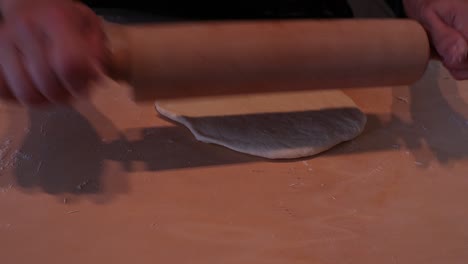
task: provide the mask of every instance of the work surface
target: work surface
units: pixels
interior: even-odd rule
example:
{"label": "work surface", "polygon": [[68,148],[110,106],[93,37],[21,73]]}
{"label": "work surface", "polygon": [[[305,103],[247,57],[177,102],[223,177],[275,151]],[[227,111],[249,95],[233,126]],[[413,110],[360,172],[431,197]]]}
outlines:
{"label": "work surface", "polygon": [[359,138],[313,158],[287,162],[272,162],[237,153],[221,147],[197,142],[187,130],[158,117],[152,104],[139,106],[128,99],[128,89],[113,87],[100,88],[93,97],[91,103],[81,102],[73,109],[31,111],[3,104],[0,109],[0,259],[2,263],[295,263],[425,263],[468,263],[468,83],[456,82],[436,63],[432,63],[422,81],[411,87],[397,87],[390,89],[355,89],[346,91],[368,115],[367,129]]}

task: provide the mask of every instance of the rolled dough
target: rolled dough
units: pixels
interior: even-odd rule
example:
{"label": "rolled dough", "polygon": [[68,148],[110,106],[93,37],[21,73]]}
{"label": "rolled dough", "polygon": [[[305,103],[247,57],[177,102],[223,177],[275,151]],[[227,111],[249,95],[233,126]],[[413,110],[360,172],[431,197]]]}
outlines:
{"label": "rolled dough", "polygon": [[190,130],[197,140],[207,143],[217,144],[239,152],[271,159],[288,159],[306,157],[325,151],[342,142],[350,140],[358,136],[364,129],[366,122],[366,117],[349,97],[339,90],[305,91],[256,95],[247,95],[223,97],[196,98],[158,101],[155,105],[158,112],[162,115],[185,126]]}

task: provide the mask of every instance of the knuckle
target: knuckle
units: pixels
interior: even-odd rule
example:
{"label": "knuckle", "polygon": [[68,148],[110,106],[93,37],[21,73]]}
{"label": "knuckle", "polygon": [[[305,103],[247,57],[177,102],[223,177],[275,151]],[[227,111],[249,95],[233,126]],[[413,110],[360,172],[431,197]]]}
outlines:
{"label": "knuckle", "polygon": [[420,17],[424,20],[431,20],[433,17],[434,13],[436,9],[434,2],[430,1],[426,1],[421,5],[419,13],[420,13]]}
{"label": "knuckle", "polygon": [[63,21],[67,20],[68,16],[67,12],[63,8],[57,7],[49,7],[46,9],[44,9],[43,14],[44,17],[49,21],[60,23]]}

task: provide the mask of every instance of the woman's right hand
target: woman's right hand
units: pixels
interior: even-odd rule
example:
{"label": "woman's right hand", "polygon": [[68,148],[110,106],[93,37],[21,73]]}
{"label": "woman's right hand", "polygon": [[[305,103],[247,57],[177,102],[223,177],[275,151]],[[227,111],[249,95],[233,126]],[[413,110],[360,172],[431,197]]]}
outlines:
{"label": "woman's right hand", "polygon": [[454,78],[461,80],[468,80],[468,0],[403,0],[406,12],[410,18],[418,20],[425,28],[429,34],[431,41],[441,58],[445,66],[451,73]]}
{"label": "woman's right hand", "polygon": [[74,96],[86,93],[89,83],[97,78],[107,59],[104,35],[100,18],[91,10],[84,5],[70,0],[16,0],[16,4],[3,9],[4,22],[0,26],[0,97],[4,99],[12,99],[28,106],[48,103],[61,104],[69,102]]}

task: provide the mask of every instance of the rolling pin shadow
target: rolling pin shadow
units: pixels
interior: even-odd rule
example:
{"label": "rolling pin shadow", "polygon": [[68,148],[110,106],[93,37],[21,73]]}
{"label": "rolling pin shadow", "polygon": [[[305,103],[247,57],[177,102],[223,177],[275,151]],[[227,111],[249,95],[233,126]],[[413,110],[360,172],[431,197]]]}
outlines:
{"label": "rolling pin shadow", "polygon": [[400,19],[352,19],[347,20],[296,20],[282,21],[173,23],[129,25],[106,24],[106,30],[113,59],[113,78],[127,81],[132,85],[134,100],[139,101],[197,96],[226,95],[233,94],[273,92],[310,89],[338,89],[356,87],[380,87],[412,84],[421,78],[425,71],[431,56],[429,40],[424,28],[418,23],[412,20]]}

